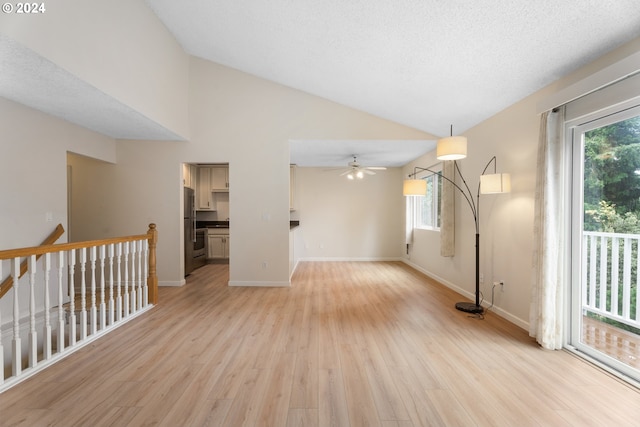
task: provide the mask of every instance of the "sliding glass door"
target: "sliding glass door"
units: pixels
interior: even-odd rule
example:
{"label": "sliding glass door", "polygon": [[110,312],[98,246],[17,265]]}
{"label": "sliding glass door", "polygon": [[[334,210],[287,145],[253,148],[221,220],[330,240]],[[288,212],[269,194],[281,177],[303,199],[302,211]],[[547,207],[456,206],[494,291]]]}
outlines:
{"label": "sliding glass door", "polygon": [[571,346],[624,374],[640,381],[640,303],[638,294],[640,262],[640,106],[619,111],[608,111],[581,124],[569,128],[573,151],[572,282],[570,304]]}

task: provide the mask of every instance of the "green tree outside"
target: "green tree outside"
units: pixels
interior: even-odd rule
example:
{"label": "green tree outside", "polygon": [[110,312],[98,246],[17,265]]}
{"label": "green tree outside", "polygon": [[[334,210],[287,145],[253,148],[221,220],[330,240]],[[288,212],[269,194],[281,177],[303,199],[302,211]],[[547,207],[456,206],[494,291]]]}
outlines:
{"label": "green tree outside", "polygon": [[[640,116],[595,129],[585,133],[584,186],[584,231],[630,234],[640,234]],[[631,275],[631,308],[632,318],[635,318],[637,299],[637,266],[633,265]],[[639,334],[639,330],[593,314],[599,319]],[[632,250],[632,259],[636,260],[639,248],[634,244]],[[610,308],[611,288],[607,287],[607,307]],[[622,304],[622,286],[619,290],[618,301]],[[608,261],[608,273],[611,273],[611,257]],[[611,244],[607,253],[611,254]],[[620,264],[623,256],[619,256]],[[623,269],[621,264],[618,268]]]}

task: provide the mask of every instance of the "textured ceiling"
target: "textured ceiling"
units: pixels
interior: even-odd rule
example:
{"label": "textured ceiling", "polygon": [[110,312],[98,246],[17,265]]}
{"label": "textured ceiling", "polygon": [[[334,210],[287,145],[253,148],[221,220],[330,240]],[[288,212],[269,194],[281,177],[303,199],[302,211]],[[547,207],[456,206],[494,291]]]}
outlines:
{"label": "textured ceiling", "polygon": [[447,135],[451,123],[455,132],[461,133],[501,110],[614,48],[640,35],[640,8],[638,0],[317,0],[190,0],[146,0],[188,53],[358,109],[436,135]]}
{"label": "textured ceiling", "polygon": [[63,119],[108,136],[115,138],[127,139],[180,140],[179,136],[112,97],[100,91],[52,62],[47,60],[0,33],[0,96]]}

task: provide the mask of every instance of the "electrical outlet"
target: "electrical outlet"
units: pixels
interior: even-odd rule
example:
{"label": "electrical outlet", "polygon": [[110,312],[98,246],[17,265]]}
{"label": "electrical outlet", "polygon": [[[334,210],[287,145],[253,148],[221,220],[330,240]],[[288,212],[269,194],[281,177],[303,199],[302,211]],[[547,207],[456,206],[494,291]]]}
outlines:
{"label": "electrical outlet", "polygon": [[480,283],[484,283],[484,277],[483,273],[480,273],[479,276],[479,281]]}

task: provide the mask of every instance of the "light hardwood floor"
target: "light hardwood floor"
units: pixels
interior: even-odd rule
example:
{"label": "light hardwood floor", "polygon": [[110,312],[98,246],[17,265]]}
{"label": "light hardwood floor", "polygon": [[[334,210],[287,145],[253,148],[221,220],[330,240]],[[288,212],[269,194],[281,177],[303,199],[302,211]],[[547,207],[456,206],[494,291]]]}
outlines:
{"label": "light hardwood floor", "polygon": [[160,288],[160,302],[154,309],[43,372],[0,395],[0,426],[21,426],[132,426],[151,425],[174,426],[386,426],[640,426],[640,392],[565,351],[542,351],[525,332],[489,312],[483,321],[453,309],[460,296],[399,262],[300,263],[291,288],[228,288],[228,265],[209,265],[194,271],[183,288]]}

